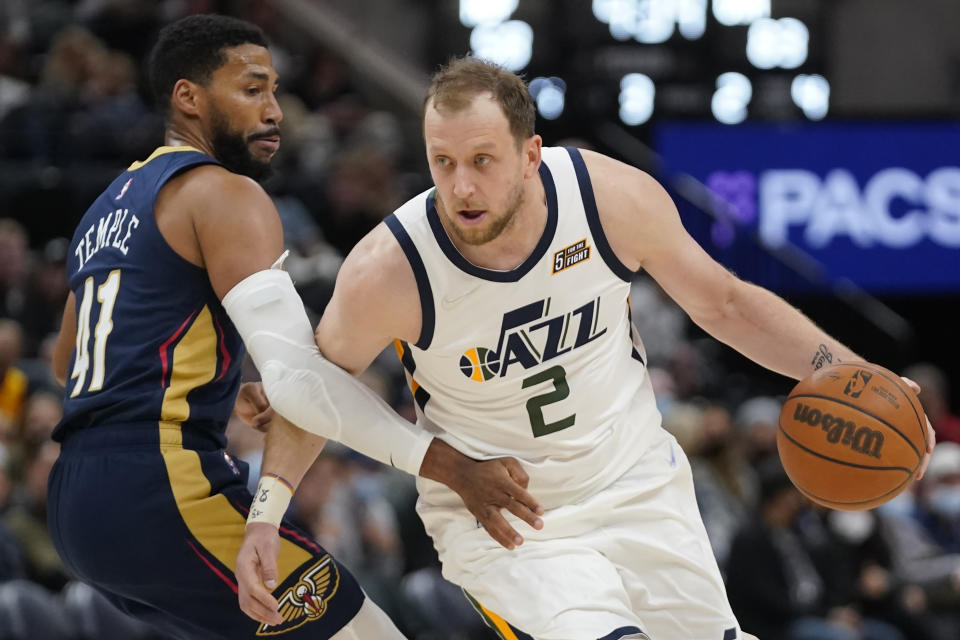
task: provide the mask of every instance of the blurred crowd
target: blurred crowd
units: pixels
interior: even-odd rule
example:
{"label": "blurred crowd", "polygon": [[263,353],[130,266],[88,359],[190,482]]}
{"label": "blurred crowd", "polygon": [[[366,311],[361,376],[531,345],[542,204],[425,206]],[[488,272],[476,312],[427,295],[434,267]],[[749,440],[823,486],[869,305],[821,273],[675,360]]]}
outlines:
{"label": "blurred crowd", "polygon": [[[50,370],[50,352],[67,294],[65,237],[99,191],[132,160],[145,158],[161,140],[162,124],[144,93],[140,63],[159,26],[188,12],[220,10],[258,22],[275,39],[273,54],[283,82],[284,141],[275,176],[267,185],[284,222],[285,242],[294,254],[287,264],[312,314],[321,315],[343,256],[364,233],[426,183],[417,140],[410,141],[398,117],[378,108],[354,86],[348,67],[332,53],[283,40],[269,2],[220,2],[196,0],[6,0],[0,4],[0,250],[0,640],[160,638],[112,609],[97,593],[72,579],[55,552],[46,524],[47,477],[59,450],[49,436],[62,415],[62,392]],[[652,281],[641,277],[633,284],[632,313],[647,346],[650,369],[664,423],[690,455],[701,513],[742,627],[767,640],[956,640],[960,619],[960,419],[951,413],[949,382],[935,365],[921,362],[901,372],[923,386],[921,400],[941,440],[925,479],[876,511],[836,512],[813,506],[794,489],[779,464],[775,447],[779,412],[790,382],[729,368],[722,347],[702,335]],[[331,442],[308,473],[291,507],[291,516],[355,573],[364,587],[410,637],[420,640],[478,640],[492,637],[458,589],[441,579],[436,555],[413,509],[416,493],[412,479]],[[404,416],[414,419],[413,404],[396,354],[384,353],[362,377]],[[264,437],[233,418],[228,427],[231,456],[250,467],[251,484],[256,484]]]}

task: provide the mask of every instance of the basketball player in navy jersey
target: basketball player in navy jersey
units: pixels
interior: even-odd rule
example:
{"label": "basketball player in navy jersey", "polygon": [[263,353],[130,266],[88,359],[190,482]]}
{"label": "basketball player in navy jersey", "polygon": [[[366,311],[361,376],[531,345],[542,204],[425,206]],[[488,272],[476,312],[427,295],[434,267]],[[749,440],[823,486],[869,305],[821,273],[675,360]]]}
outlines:
{"label": "basketball player in navy jersey", "polygon": [[[278,82],[263,33],[251,24],[219,16],[193,16],[164,28],[150,59],[151,82],[166,116],[166,144],[114,180],[83,216],[71,241],[68,268],[70,293],[54,355],[54,369],[66,387],[65,414],[54,435],[63,451],[52,473],[48,500],[51,534],[67,568],[122,608],[179,638],[232,640],[260,637],[360,640],[403,638],[389,619],[365,597],[352,575],[305,534],[282,519],[285,508],[271,509],[260,499],[280,491],[289,495],[301,476],[263,478],[256,502],[245,488],[246,468],[224,452],[224,428],[237,398],[244,341],[260,363],[265,352],[284,361],[264,367],[264,379],[296,392],[309,416],[300,425],[352,444],[352,424],[364,424],[375,445],[360,444],[372,456],[413,473],[421,472],[456,487],[490,527],[507,526],[496,507],[514,502],[537,505],[523,489],[525,479],[515,460],[475,463],[401,419],[347,373],[326,361],[317,350],[307,316],[287,274],[281,269],[282,233],[277,211],[256,180],[265,176],[280,142],[281,113],[274,95]],[[265,581],[279,604],[258,624],[237,608],[235,562],[248,519],[277,533],[275,572]],[[308,444],[314,457],[325,441],[317,436]],[[255,415],[255,403],[247,402],[242,412]]]}
{"label": "basketball player in navy jersey", "polygon": [[[363,370],[388,342],[395,340],[418,405],[418,424],[474,459],[510,455],[522,461],[530,477],[529,489],[545,507],[541,527],[526,528],[517,516],[509,519],[527,536],[522,546],[498,546],[487,537],[453,491],[439,483],[420,478],[418,511],[439,552],[445,577],[464,588],[478,610],[504,640],[740,640],[746,638],[732,611],[696,505],[689,464],[678,444],[660,425],[641,342],[632,329],[627,301],[632,274],[643,267],[706,331],[769,369],[798,380],[829,362],[862,359],[769,291],[741,281],[710,258],[684,230],[671,198],[649,175],[600,154],[569,148],[544,148],[533,129],[535,109],[528,90],[518,76],[482,61],[469,58],[455,60],[435,76],[424,106],[423,130],[429,166],[435,187],[408,201],[360,242],[342,265],[335,291],[315,333],[324,355],[353,373]],[[252,523],[239,557],[237,574],[250,599],[271,607],[276,606],[259,583],[277,538],[275,529]],[[298,476],[312,461],[307,431],[287,434],[292,445],[278,452],[279,438],[268,444],[263,469],[276,474]],[[269,400],[296,425],[300,420],[293,399],[281,393]],[[256,608],[241,597],[244,611]]]}

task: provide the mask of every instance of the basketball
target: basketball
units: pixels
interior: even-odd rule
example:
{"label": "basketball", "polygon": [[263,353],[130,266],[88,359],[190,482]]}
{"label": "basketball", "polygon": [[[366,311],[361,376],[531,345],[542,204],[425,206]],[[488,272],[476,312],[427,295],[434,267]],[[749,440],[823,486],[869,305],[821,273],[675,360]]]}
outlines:
{"label": "basketball", "polygon": [[790,393],[781,411],[777,436],[778,451],[785,470],[796,487],[812,501],[831,508],[845,510],[860,510],[873,508],[893,498],[908,486],[919,466],[926,449],[927,425],[924,412],[916,395],[896,374],[876,365],[865,363],[841,363],[818,370],[797,384]]}

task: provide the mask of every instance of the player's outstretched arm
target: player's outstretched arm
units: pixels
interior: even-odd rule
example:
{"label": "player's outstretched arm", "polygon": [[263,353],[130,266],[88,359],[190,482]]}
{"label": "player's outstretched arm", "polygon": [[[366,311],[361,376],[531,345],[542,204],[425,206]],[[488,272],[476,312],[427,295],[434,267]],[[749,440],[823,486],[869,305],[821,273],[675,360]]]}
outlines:
{"label": "player's outstretched arm", "polygon": [[795,379],[802,379],[821,366],[832,362],[863,359],[839,341],[828,335],[798,310],[770,291],[739,279],[710,257],[684,229],[675,205],[665,190],[652,178],[643,172],[596,153],[583,152],[593,182],[603,227],[615,253],[625,265],[632,269],[644,268],[702,329],[764,367]]}
{"label": "player's outstretched arm", "polygon": [[[828,335],[798,310],[770,291],[739,279],[711,258],[683,228],[677,209],[667,192],[653,179],[643,172],[596,153],[584,152],[604,230],[617,257],[631,270],[645,269],[702,329],[764,367],[797,380],[832,362],[865,360],[838,340]],[[934,445],[933,430],[928,428],[927,450],[918,475],[922,477]]]}

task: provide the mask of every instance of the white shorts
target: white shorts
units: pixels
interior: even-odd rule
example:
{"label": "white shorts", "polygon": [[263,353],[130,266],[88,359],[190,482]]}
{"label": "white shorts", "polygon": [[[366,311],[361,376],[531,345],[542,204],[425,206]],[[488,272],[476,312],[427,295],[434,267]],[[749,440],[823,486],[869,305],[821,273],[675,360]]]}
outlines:
{"label": "white shorts", "polygon": [[538,640],[586,640],[648,637],[652,640],[740,640],[744,639],[727,599],[725,589],[697,508],[689,462],[672,435],[662,430],[636,465],[607,488],[579,502],[545,512],[543,529],[537,532],[511,514],[503,513],[526,541],[513,552],[500,547],[461,504],[429,505],[421,499],[417,508],[439,553],[445,578],[463,588],[493,617]]}

